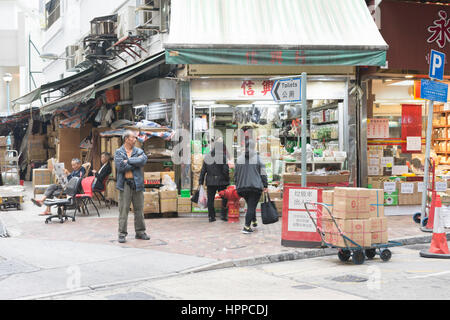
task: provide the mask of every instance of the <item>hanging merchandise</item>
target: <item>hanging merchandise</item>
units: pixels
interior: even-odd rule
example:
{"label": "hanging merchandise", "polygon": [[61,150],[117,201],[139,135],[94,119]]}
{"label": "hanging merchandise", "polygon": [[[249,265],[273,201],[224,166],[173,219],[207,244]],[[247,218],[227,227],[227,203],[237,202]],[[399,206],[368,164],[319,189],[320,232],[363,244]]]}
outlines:
{"label": "hanging merchandise", "polygon": [[115,118],[115,117],[113,109],[109,109],[106,114],[105,119],[106,122],[109,127],[113,122]]}

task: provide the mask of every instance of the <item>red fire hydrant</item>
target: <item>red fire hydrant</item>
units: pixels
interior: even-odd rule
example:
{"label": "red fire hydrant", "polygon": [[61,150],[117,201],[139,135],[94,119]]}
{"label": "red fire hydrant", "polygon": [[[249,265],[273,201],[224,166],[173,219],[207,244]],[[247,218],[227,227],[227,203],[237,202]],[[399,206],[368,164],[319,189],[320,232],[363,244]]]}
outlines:
{"label": "red fire hydrant", "polygon": [[228,187],[228,188],[224,190],[219,192],[219,196],[228,200],[227,206],[228,208],[228,222],[231,223],[239,222],[239,213],[240,205],[239,201],[241,197],[238,194],[235,186],[233,185]]}

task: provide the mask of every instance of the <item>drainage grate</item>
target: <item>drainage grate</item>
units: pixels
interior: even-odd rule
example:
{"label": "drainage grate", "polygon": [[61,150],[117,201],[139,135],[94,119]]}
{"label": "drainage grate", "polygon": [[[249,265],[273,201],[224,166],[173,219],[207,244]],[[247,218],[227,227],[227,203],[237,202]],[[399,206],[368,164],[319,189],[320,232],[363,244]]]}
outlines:
{"label": "drainage grate", "polygon": [[120,294],[110,295],[112,296],[107,296],[106,299],[111,300],[155,300],[155,297],[152,296],[142,292],[130,292],[128,293]]}
{"label": "drainage grate", "polygon": [[352,275],[343,275],[345,276],[341,276],[330,279],[337,282],[363,282],[368,281],[368,278],[361,277]]}

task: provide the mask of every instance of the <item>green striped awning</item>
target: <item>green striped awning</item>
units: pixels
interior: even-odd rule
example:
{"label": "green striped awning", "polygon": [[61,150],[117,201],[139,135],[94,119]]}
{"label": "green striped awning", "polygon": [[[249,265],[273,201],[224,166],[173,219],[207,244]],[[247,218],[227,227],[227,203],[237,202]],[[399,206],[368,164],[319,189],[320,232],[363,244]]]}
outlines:
{"label": "green striped awning", "polygon": [[385,66],[387,45],[378,30],[369,12],[364,0],[191,0],[172,0],[170,31],[168,40],[164,45],[166,52],[166,61],[170,64],[221,64],[244,65],[318,65]]}

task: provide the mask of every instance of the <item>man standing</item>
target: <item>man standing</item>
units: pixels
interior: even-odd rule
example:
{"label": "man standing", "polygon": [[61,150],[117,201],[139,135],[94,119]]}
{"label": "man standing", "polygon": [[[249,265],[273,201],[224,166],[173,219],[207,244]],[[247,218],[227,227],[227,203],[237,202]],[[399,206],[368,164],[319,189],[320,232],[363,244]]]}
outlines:
{"label": "man standing", "polygon": [[128,215],[130,204],[133,203],[135,232],[135,239],[150,240],[150,237],[145,233],[146,229],[143,213],[144,199],[144,187],[143,168],[147,161],[147,157],[143,150],[135,147],[136,139],[136,133],[128,129],[123,136],[124,145],[116,150],[114,158],[117,172],[117,177],[116,188],[120,191],[119,200],[119,243],[126,243]]}

